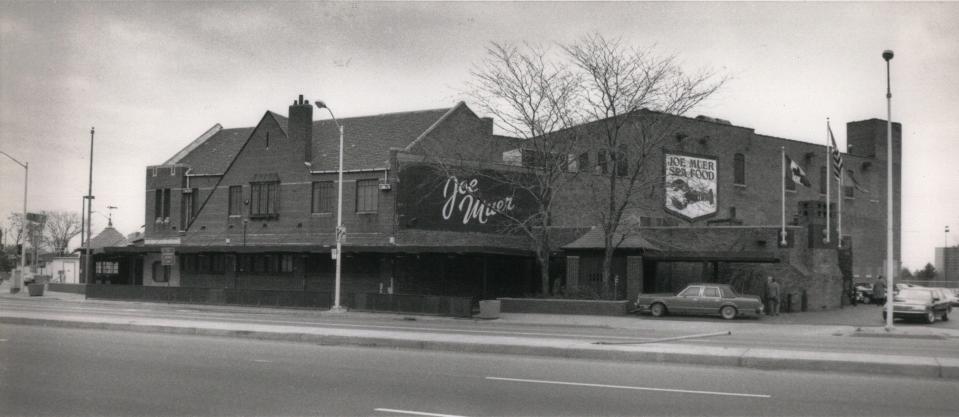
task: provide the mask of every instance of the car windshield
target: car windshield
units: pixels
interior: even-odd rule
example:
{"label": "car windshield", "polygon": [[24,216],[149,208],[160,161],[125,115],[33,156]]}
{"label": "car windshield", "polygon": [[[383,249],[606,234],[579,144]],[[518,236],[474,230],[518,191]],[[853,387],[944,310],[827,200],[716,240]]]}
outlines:
{"label": "car windshield", "polygon": [[932,297],[932,293],[928,290],[906,289],[902,289],[896,298],[899,300],[909,302],[926,302],[930,301]]}

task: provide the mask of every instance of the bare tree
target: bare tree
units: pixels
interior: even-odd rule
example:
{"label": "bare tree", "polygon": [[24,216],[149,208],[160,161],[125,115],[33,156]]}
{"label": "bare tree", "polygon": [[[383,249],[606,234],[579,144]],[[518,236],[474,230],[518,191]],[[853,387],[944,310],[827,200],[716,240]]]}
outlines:
{"label": "bare tree", "polygon": [[79,214],[75,212],[57,211],[43,212],[47,215],[43,237],[44,243],[57,254],[60,255],[67,253],[69,242],[80,233],[80,221]]}
{"label": "bare tree", "polygon": [[478,155],[473,144],[462,146],[438,145],[425,149],[431,160],[448,173],[481,178],[512,190],[513,195],[529,204],[521,210],[497,210],[497,216],[505,220],[502,232],[527,236],[532,241],[540,271],[541,293],[550,293],[550,276],[551,226],[556,195],[575,170],[575,161],[571,152],[576,144],[574,101],[579,83],[567,67],[550,59],[549,51],[539,46],[492,43],[487,49],[486,57],[475,65],[472,71],[473,81],[467,94],[478,110],[494,119],[499,129],[512,139],[504,137],[492,138],[490,148]]}
{"label": "bare tree", "polygon": [[8,236],[12,238],[13,242],[12,245],[15,247],[20,244],[24,241],[23,237],[24,231],[22,228],[23,222],[23,217],[22,213],[11,213],[7,218],[8,226]]}
{"label": "bare tree", "polygon": [[674,115],[682,115],[716,92],[727,80],[723,77],[718,77],[709,70],[690,74],[683,71],[673,56],[658,56],[651,51],[628,46],[620,39],[608,39],[595,33],[563,47],[571,61],[573,69],[580,81],[577,100],[590,123],[590,139],[599,156],[600,175],[592,178],[598,183],[588,189],[594,190],[593,211],[604,235],[604,252],[602,282],[605,295],[609,296],[613,255],[618,246],[636,229],[623,224],[624,214],[642,204],[642,195],[649,195],[660,174],[650,173],[651,157],[662,144],[677,119]]}

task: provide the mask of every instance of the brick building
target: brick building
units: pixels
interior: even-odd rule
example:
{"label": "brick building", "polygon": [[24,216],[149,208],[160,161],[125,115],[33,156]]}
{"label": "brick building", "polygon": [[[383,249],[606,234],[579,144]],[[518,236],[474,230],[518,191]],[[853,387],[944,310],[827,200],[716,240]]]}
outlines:
{"label": "brick building", "polygon": [[[806,292],[812,305],[827,307],[838,305],[842,261],[848,277],[878,275],[884,258],[885,150],[885,122],[875,119],[847,124],[846,166],[858,183],[843,190],[843,251],[822,242],[825,205],[825,146],[757,134],[751,129],[708,118],[688,118],[645,113],[634,116],[669,118],[671,131],[648,161],[652,172],[667,172],[667,159],[674,156],[711,169],[710,195],[676,205],[676,182],[656,181],[632,205],[628,216],[640,230],[638,238],[625,241],[614,262],[620,277],[616,298],[633,297],[637,292],[676,287],[686,280],[742,280],[741,289],[751,289],[763,273],[788,277],[786,289]],[[332,120],[313,120],[313,107],[301,97],[290,106],[287,117],[267,110],[254,127],[226,129],[217,124],[164,163],[145,169],[146,232],[141,245],[107,250],[108,255],[125,257],[131,281],[151,286],[327,291],[332,287],[338,143],[338,132]],[[436,157],[465,164],[476,163],[491,170],[523,172],[513,157],[523,141],[493,134],[493,120],[477,116],[462,102],[450,108],[340,119],[345,135],[343,213],[348,238],[344,244],[343,289],[344,293],[387,292],[467,296],[478,298],[517,296],[538,292],[538,276],[530,243],[523,235],[505,232],[496,208],[523,210],[527,203],[520,194],[477,178],[458,178],[436,166]],[[590,174],[606,168],[604,153],[586,145],[576,156],[579,179],[570,182],[554,218],[557,285],[586,286],[596,276],[595,222],[573,203],[588,198]],[[814,185],[786,191],[789,243],[778,245],[780,221],[780,154],[783,150],[805,170]],[[897,191],[895,259],[899,259],[899,195]],[[894,124],[894,141],[899,155],[901,125]],[[709,211],[687,215],[692,206]],[[900,162],[894,161],[898,191]]]}

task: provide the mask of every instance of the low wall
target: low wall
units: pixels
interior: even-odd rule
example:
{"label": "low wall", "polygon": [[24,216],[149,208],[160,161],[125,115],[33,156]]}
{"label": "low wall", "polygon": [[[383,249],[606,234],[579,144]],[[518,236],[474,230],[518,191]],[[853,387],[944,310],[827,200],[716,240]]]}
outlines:
{"label": "low wall", "polygon": [[[234,289],[212,288],[135,286],[131,285],[106,285],[93,284],[79,286],[86,288],[86,297],[92,299],[131,300],[177,303],[207,304],[327,309],[332,306],[332,293],[323,291]],[[367,293],[342,293],[341,304],[351,309],[380,312],[427,314],[458,317],[472,317],[472,300],[467,297],[454,297]]]}
{"label": "low wall", "polygon": [[63,292],[79,294],[85,294],[87,285],[83,284],[57,283],[50,283],[46,285],[48,291],[59,292]]}
{"label": "low wall", "polygon": [[631,310],[632,302],[627,300],[612,301],[598,300],[545,299],[521,298],[498,298],[501,302],[501,312],[506,313],[566,314],[583,315],[606,315],[610,316],[625,315]]}

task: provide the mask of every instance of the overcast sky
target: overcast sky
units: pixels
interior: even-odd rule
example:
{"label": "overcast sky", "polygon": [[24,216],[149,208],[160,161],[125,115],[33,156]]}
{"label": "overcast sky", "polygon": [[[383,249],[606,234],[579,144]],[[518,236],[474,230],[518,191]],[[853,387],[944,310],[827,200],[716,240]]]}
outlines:
{"label": "overcast sky", "polygon": [[[959,3],[939,3],[284,3],[18,3],[0,2],[0,149],[30,164],[29,210],[79,210],[87,187],[90,127],[96,127],[93,181],[94,210],[105,214],[107,205],[117,206],[114,225],[125,235],[143,225],[145,166],[161,163],[217,122],[228,128],[254,125],[267,109],[284,115],[296,94],[327,101],[338,117],[446,107],[462,99],[471,64],[481,58],[489,41],[528,42],[547,45],[595,32],[678,56],[688,69],[708,67],[734,77],[722,91],[689,115],[706,114],[770,135],[822,144],[825,119],[830,116],[839,144],[845,150],[845,122],[886,117],[884,49],[892,49],[893,119],[904,124],[903,263],[914,269],[934,260],[934,247],[944,245],[944,226],[951,225],[950,246],[959,242],[959,80]],[[23,169],[0,155],[0,218],[22,209]],[[94,233],[105,226],[106,218],[94,213]]]}

